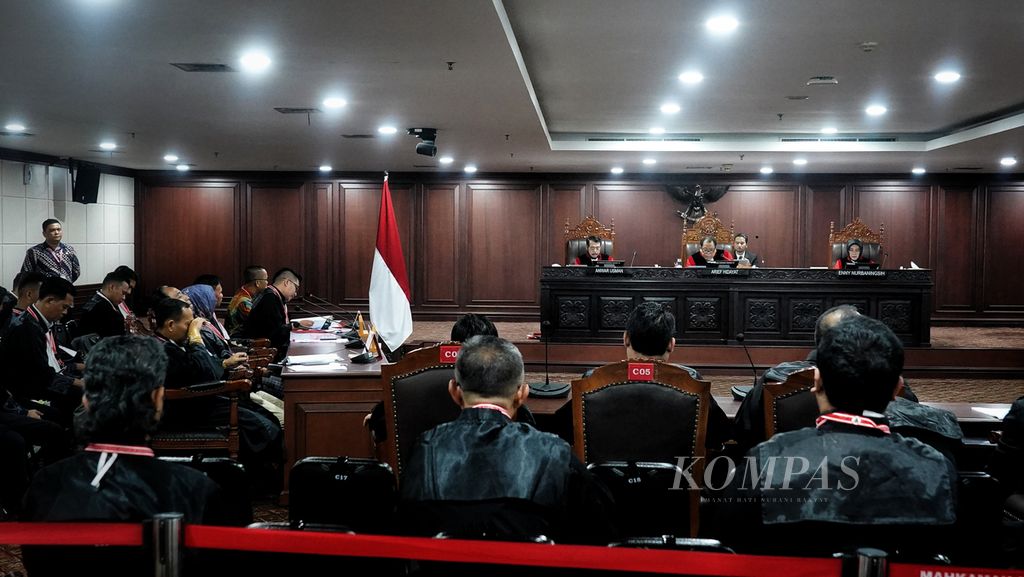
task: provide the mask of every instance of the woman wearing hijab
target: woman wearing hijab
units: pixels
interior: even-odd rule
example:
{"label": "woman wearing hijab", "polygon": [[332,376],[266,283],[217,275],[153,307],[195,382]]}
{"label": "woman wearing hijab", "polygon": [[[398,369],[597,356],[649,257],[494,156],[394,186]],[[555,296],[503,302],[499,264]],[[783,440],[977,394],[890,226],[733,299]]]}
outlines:
{"label": "woman wearing hijab", "polygon": [[182,290],[191,302],[195,316],[203,318],[207,321],[200,331],[207,350],[217,358],[224,359],[231,357],[232,353],[229,342],[230,337],[227,331],[217,318],[215,312],[216,297],[214,289],[206,284],[194,284]]}

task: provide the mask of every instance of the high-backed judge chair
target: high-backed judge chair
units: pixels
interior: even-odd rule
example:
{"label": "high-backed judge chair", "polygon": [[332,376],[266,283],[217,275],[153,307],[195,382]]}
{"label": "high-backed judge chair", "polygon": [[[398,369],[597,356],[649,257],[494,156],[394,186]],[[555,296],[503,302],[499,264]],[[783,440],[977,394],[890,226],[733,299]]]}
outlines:
{"label": "high-backed judge chair", "polygon": [[831,253],[831,259],[828,264],[831,265],[839,259],[845,258],[847,254],[847,246],[850,241],[856,239],[861,242],[861,256],[880,264],[882,260],[882,250],[884,235],[884,223],[880,223],[879,232],[875,232],[864,224],[858,217],[838,231],[834,231],[835,221],[830,222],[830,230],[829,241]]}
{"label": "high-backed judge chair", "polygon": [[566,242],[565,263],[572,264],[576,258],[587,251],[587,236],[596,236],[602,238],[602,253],[613,257],[613,243],[615,236],[613,218],[610,226],[604,226],[592,216],[588,216],[575,227],[570,228],[570,223],[568,218],[565,223],[565,238]]}
{"label": "high-backed judge chair", "polygon": [[815,396],[810,392],[814,382],[814,368],[808,368],[789,374],[782,383],[765,383],[763,387],[765,434],[767,440],[777,433],[791,431],[814,425],[819,412]]}
{"label": "high-backed judge chair", "polygon": [[[594,465],[611,462],[658,462],[676,465],[680,457],[700,457],[690,470],[693,479],[702,487],[706,437],[711,398],[709,382],[695,380],[688,371],[677,366],[659,361],[622,361],[597,368],[590,376],[572,381],[572,395],[575,443],[574,450],[581,461]],[[670,514],[684,521],[689,520],[689,535],[695,536],[698,528],[699,490],[687,490],[685,501],[688,510],[636,511],[632,513],[651,516]],[[664,497],[670,499],[674,493],[670,485],[651,489],[664,491]]]}
{"label": "high-backed judge chair", "polygon": [[384,387],[384,410],[388,444],[387,459],[396,476],[400,476],[403,463],[420,435],[442,423],[453,421],[459,416],[461,409],[450,396],[448,390],[449,381],[454,378],[454,363],[461,344],[454,342],[446,342],[430,347],[422,348],[409,353],[396,363],[382,366],[381,370]]}
{"label": "high-backed judge chair", "polygon": [[710,236],[716,238],[716,249],[732,252],[733,248],[732,244],[734,239],[734,223],[726,228],[715,212],[714,214],[707,214],[696,221],[692,227],[687,228],[684,220],[684,228],[681,239],[680,258],[685,262],[687,258],[700,250],[700,243],[706,237]]}

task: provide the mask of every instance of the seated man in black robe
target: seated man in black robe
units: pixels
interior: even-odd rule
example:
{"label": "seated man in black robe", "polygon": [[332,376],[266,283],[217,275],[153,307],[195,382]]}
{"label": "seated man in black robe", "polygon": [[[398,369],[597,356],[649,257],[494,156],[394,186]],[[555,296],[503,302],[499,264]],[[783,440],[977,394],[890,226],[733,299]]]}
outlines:
{"label": "seated man in black robe", "polygon": [[495,336],[478,336],[465,341],[456,362],[455,377],[449,384],[450,395],[463,409],[457,420],[441,425],[422,435],[402,472],[400,513],[403,524],[410,533],[424,536],[445,532],[451,536],[473,538],[526,539],[544,535],[557,541],[606,542],[611,533],[604,506],[609,498],[605,489],[592,479],[564,441],[551,434],[539,432],[528,424],[512,421],[512,416],[530,392],[524,378],[521,353],[509,342]]}
{"label": "seated man in black robe", "polygon": [[119,273],[113,272],[106,275],[99,290],[82,306],[83,312],[79,320],[78,328],[76,336],[82,336],[94,334],[101,338],[126,334],[126,326],[125,317],[120,308],[129,290],[129,278]]}
{"label": "seated man in black robe", "polygon": [[[85,410],[76,416],[76,430],[80,440],[88,443],[84,451],[41,470],[33,479],[26,496],[25,520],[55,522],[92,521],[141,522],[159,513],[181,512],[186,523],[217,524],[241,524],[245,519],[233,519],[221,505],[225,502],[219,487],[202,473],[189,467],[156,459],[146,444],[147,436],[156,429],[163,404],[163,380],[168,360],[158,342],[148,337],[122,336],[103,340],[93,348],[87,358],[83,405]],[[54,549],[25,547],[24,562],[32,575],[69,575],[90,567],[106,575],[142,575],[153,572],[151,562],[143,549],[110,547]]]}
{"label": "seated man in black robe", "polygon": [[884,412],[900,384],[904,355],[900,339],[879,320],[853,315],[826,332],[818,346],[813,391],[821,414],[815,427],[781,433],[748,451],[744,462],[739,463],[720,511],[708,517],[718,525],[711,531],[726,544],[743,551],[779,554],[826,554],[855,547],[873,547],[906,553],[921,545],[931,553],[942,552],[942,539],[956,519],[955,506],[956,470],[939,451],[921,442],[890,431]]}
{"label": "seated man in black robe", "polygon": [[602,252],[602,239],[596,235],[587,236],[586,243],[587,251],[579,255],[572,264],[578,265],[591,266],[597,261],[606,261],[611,260],[610,256]]}
{"label": "seated man in black robe", "polygon": [[38,300],[12,321],[7,333],[0,344],[0,366],[5,367],[0,373],[2,384],[24,408],[39,410],[48,418],[64,425],[70,425],[72,413],[80,405],[82,380],[64,374],[65,369],[60,360],[56,341],[51,331],[53,324],[59,320],[74,306],[74,287],[70,282],[58,277],[48,277],[41,284]]}
{"label": "seated man in black robe", "polygon": [[[673,314],[655,302],[647,302],[636,307],[630,314],[623,336],[626,358],[630,360],[659,360],[668,363],[675,346],[675,319]],[[708,450],[717,451],[732,436],[732,423],[712,396],[710,404],[705,446]],[[555,419],[558,434],[569,443],[573,442],[574,438],[572,408],[571,403],[566,403],[555,412]],[[674,365],[685,370],[696,380],[702,380],[701,374],[694,368],[680,364]],[[583,377],[589,376],[594,370],[590,369],[584,373]]]}
{"label": "seated man in black robe", "polygon": [[[244,362],[246,353],[237,353],[229,359],[217,359],[206,350],[200,332],[205,320],[199,317],[193,317],[192,309],[182,300],[167,298],[156,304],[154,311],[157,325],[156,338],[163,342],[163,349],[168,358],[165,383],[168,388],[181,388],[201,383],[217,381],[225,378],[225,371],[237,365],[232,359]],[[238,418],[240,438],[240,458],[253,472],[265,466],[276,467],[283,461],[282,447],[283,437],[280,422],[269,412],[251,401],[240,399],[238,405]],[[204,397],[185,401],[177,401],[164,409],[163,426],[176,429],[190,429],[222,425],[228,422],[230,403],[226,397]]]}
{"label": "seated man in black robe", "polygon": [[256,297],[241,332],[235,336],[249,339],[266,338],[270,340],[273,347],[278,348],[279,358],[283,358],[289,343],[291,329],[288,316],[287,303],[295,297],[300,286],[301,278],[296,272],[288,268],[284,268],[275,273],[271,284]]}

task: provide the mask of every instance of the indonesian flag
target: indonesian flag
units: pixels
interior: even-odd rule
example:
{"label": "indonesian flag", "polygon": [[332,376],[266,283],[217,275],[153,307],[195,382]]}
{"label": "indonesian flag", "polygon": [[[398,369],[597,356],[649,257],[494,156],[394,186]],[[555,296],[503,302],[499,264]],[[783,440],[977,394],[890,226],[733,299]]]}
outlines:
{"label": "indonesian flag", "polygon": [[391,351],[397,350],[412,333],[412,323],[409,285],[389,188],[387,175],[384,180],[375,250],[369,290],[369,305],[371,322],[377,327],[379,336]]}

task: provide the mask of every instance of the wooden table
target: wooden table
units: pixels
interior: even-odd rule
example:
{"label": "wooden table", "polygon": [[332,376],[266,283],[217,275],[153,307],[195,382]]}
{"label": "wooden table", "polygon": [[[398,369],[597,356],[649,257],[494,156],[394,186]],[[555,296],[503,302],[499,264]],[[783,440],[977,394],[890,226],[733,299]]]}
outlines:
{"label": "wooden table", "polygon": [[566,267],[541,268],[541,316],[543,336],[555,343],[620,343],[629,313],[642,302],[655,302],[672,311],[676,319],[676,340],[680,343],[707,344],[737,344],[737,335],[743,333],[747,344],[788,345],[813,343],[814,325],[819,314],[838,304],[853,304],[864,314],[884,321],[907,346],[930,346],[930,319],[933,282],[930,269],[855,271],[816,269],[732,269],[624,267],[620,268]]}

